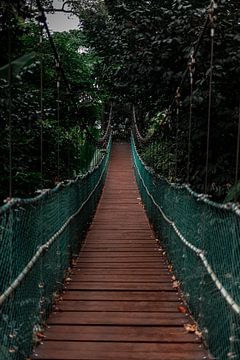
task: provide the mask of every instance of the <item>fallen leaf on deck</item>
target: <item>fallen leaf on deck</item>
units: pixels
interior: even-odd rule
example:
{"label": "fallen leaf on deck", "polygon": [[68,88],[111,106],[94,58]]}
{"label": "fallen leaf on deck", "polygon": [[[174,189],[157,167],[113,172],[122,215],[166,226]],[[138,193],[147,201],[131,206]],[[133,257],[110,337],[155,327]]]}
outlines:
{"label": "fallen leaf on deck", "polygon": [[180,306],[182,305],[178,306],[178,310],[181,314],[182,313],[186,314],[188,312],[186,307],[184,306]]}
{"label": "fallen leaf on deck", "polygon": [[195,333],[198,329],[197,330],[197,325],[195,324],[184,324],[184,327],[187,332],[191,333]]}
{"label": "fallen leaf on deck", "polygon": [[198,330],[195,331],[196,336],[199,336],[197,337],[202,338],[202,332],[201,332]]}
{"label": "fallen leaf on deck", "polygon": [[179,288],[179,282],[177,281],[173,281],[172,287],[176,289],[177,288]]}
{"label": "fallen leaf on deck", "polygon": [[77,264],[77,259],[72,259],[72,266],[78,265]]}

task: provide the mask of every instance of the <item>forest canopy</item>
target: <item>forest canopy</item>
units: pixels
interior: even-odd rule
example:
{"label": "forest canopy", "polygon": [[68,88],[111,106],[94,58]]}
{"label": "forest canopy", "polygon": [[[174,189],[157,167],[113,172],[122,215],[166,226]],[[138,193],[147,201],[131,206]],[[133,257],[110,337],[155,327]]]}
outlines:
{"label": "forest canopy", "polygon": [[[8,198],[9,184],[9,174],[11,169],[13,197],[28,197],[34,196],[36,190],[43,188],[51,188],[59,181],[72,178],[84,170],[91,159],[93,148],[88,146],[82,124],[86,123],[91,127],[101,123],[103,109],[107,96],[104,89],[97,85],[96,69],[100,57],[93,51],[82,52],[78,50],[88,46],[86,39],[82,31],[76,29],[69,32],[53,33],[52,38],[58,53],[68,81],[71,87],[71,94],[57,68],[50,42],[44,31],[42,44],[40,41],[42,29],[38,19],[38,12],[33,6],[31,10],[25,1],[7,2],[1,2],[1,29],[0,90],[1,97],[0,108],[1,123],[0,130],[1,142],[0,157],[0,196],[1,200]],[[9,149],[10,145],[12,154],[11,165],[9,161]],[[10,133],[9,114],[11,110],[11,135]],[[9,68],[11,68],[11,78],[9,87]],[[43,149],[41,155],[41,136]],[[59,116],[59,120],[57,114],[59,105]],[[58,81],[59,85],[59,95],[57,85]]]}
{"label": "forest canopy", "polygon": [[[186,164],[188,157],[190,84],[189,73],[181,91],[178,131],[176,133],[176,111],[165,121],[161,121],[175,95],[183,74],[189,61],[193,49],[203,28],[210,1],[171,0],[120,0],[114,1],[91,0],[68,1],[70,8],[80,18],[80,29],[73,32],[53,35],[60,52],[69,81],[73,84],[74,93],[78,99],[81,95],[84,99],[80,114],[90,124],[101,117],[102,104],[110,99],[114,102],[116,123],[122,118],[132,118],[132,104],[136,109],[140,129],[146,133],[160,127],[158,153],[154,165],[155,169],[171,181],[189,182],[194,189],[202,192],[205,177],[206,143],[208,123],[210,60],[211,40],[209,27],[205,33],[194,61],[193,79],[190,177],[186,173]],[[210,140],[209,153],[209,183],[208,192],[221,201],[227,196],[227,200],[232,201],[238,191],[236,180],[236,158],[238,125],[239,121],[240,67],[240,9],[238,0],[224,0],[215,2],[214,27],[215,31],[214,42]],[[13,85],[16,96],[13,102],[13,110],[17,109],[14,123],[13,142],[16,189],[19,185],[19,177],[29,176],[29,182],[38,181],[38,163],[37,144],[39,136],[38,118],[36,110],[39,106],[39,82],[37,61],[24,70],[20,79],[16,79]],[[41,52],[38,45],[39,30],[36,20],[29,21],[31,17],[29,3],[34,7],[36,3],[22,0],[9,3],[3,1],[1,6],[6,15],[1,18],[1,47],[5,49],[1,61],[3,68],[8,61],[7,21],[11,16],[11,43],[14,44],[11,50],[11,59],[34,52],[39,56],[43,51],[46,64],[52,61],[48,42],[46,38]],[[57,110],[53,98],[55,90],[55,72],[53,62],[51,67],[44,66],[44,73],[46,117],[44,123],[47,130],[45,136],[47,155],[45,169],[53,169],[47,174],[46,183],[55,176],[54,163],[56,128],[53,112]],[[78,121],[66,101],[66,95],[63,90],[62,99],[61,148],[64,155],[70,150],[68,157],[75,160],[69,175],[79,171],[78,158],[80,133]],[[7,153],[7,124],[2,121],[1,137],[5,139],[1,144],[1,153],[7,155],[0,161],[8,168]],[[6,120],[6,83],[2,79],[1,88],[1,114]],[[178,174],[174,173],[174,157],[176,145],[181,150],[178,155]],[[46,13],[53,10],[51,1],[41,1]],[[142,148],[142,155],[147,163],[149,159],[149,147]],[[86,54],[80,54],[77,50],[81,45],[90,49]],[[66,176],[64,170],[67,160],[62,158],[62,177]],[[2,180],[7,173],[6,168],[0,171]],[[119,109],[124,110],[124,117],[119,114]],[[33,156],[28,158],[29,148]],[[22,137],[23,132],[27,138]]]}

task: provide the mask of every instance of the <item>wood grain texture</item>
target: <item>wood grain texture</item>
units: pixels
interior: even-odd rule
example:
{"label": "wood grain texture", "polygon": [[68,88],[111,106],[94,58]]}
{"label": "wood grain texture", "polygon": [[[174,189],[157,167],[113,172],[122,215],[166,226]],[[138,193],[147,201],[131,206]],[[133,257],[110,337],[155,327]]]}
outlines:
{"label": "wood grain texture", "polygon": [[194,334],[187,333],[184,328],[184,324],[193,322],[187,315],[179,312],[179,307],[182,303],[180,295],[173,287],[173,280],[166,261],[151,229],[142,205],[135,180],[131,162],[129,144],[113,144],[110,164],[104,191],[95,216],[86,238],[85,245],[73,267],[71,275],[67,282],[61,299],[56,305],[48,320],[48,328],[45,334],[46,338],[42,345],[38,346],[32,355],[32,359],[47,360],[181,360],[195,360],[210,359],[199,338]]}

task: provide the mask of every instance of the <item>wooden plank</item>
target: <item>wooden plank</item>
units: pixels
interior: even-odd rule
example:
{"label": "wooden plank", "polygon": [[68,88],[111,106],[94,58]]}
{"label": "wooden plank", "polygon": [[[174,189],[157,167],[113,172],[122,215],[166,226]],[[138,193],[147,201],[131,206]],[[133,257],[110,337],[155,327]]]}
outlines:
{"label": "wooden plank", "polygon": [[174,343],[200,343],[200,339],[184,331],[183,327],[159,327],[155,326],[143,327],[125,326],[124,328],[119,326],[71,326],[63,325],[65,326],[53,325],[46,333],[46,341],[102,341],[129,342]]}
{"label": "wooden plank", "polygon": [[166,264],[162,264],[157,261],[158,262],[143,262],[139,264],[140,263],[130,262],[101,262],[84,261],[77,263],[79,264],[73,268],[77,268],[78,267],[82,269],[91,268],[97,268],[102,269],[100,268],[111,269],[155,269],[166,269],[168,268]]}
{"label": "wooden plank", "polygon": [[[119,213],[115,215],[111,212],[107,213],[109,214],[103,214],[105,215],[98,216],[97,220],[94,220],[92,224],[96,225],[107,224],[110,222],[112,223],[110,224],[119,225],[126,224],[126,216],[123,212],[122,216],[119,215]],[[128,215],[128,224],[134,226],[140,224],[143,220],[145,223],[146,219],[145,216],[141,216],[141,213],[137,214],[139,215],[137,217],[136,214],[133,213]]]}
{"label": "wooden plank", "polygon": [[168,301],[111,301],[92,301],[94,300],[86,301],[78,301],[63,301],[58,304],[57,309],[60,311],[76,311],[74,312],[83,311],[100,311],[121,312],[125,311],[130,312],[178,312],[179,301],[172,302]]}
{"label": "wooden plank", "polygon": [[83,274],[79,273],[72,277],[72,282],[77,282],[81,281],[86,282],[126,282],[124,283],[132,282],[136,282],[140,283],[145,282],[152,283],[165,283],[165,282],[169,284],[171,282],[171,278],[170,275],[147,275],[149,274],[139,275],[130,274],[122,275],[116,275],[110,274],[106,275],[100,274],[102,275],[96,274]]}
{"label": "wooden plank", "polygon": [[141,282],[143,283],[129,282],[127,283],[123,282],[110,282],[112,283],[104,282],[91,282],[79,281],[81,282],[75,281],[77,282],[72,282],[67,285],[67,289],[69,290],[73,290],[77,291],[82,290],[110,290],[114,291],[123,290],[129,290],[156,291],[177,291],[173,288],[171,283],[151,283],[145,282],[147,283]]}
{"label": "wooden plank", "polygon": [[92,250],[88,251],[84,248],[84,251],[82,251],[80,257],[81,259],[94,258],[103,258],[105,259],[109,257],[113,258],[117,257],[118,258],[124,259],[129,258],[135,258],[139,259],[137,258],[143,259],[147,259],[158,258],[158,260],[162,262],[163,260],[161,256],[159,251],[155,250],[149,251],[139,252],[141,253],[134,251],[127,251],[121,252],[116,250],[116,251],[109,252],[111,251],[98,251],[96,252]]}
{"label": "wooden plank", "polygon": [[157,269],[147,268],[141,269],[143,268],[137,269],[133,268],[131,269],[121,268],[117,268],[113,269],[103,268],[100,271],[99,268],[90,267],[88,268],[82,268],[84,269],[79,268],[75,268],[72,270],[72,274],[74,275],[79,273],[85,275],[94,274],[109,275],[107,274],[116,275],[124,275],[128,274],[133,275],[157,275],[155,274],[162,275],[166,275],[173,276],[165,269]]}
{"label": "wooden plank", "polygon": [[155,242],[151,239],[141,238],[143,239],[132,238],[124,239],[115,237],[105,238],[102,236],[98,235],[98,237],[96,237],[88,238],[87,245],[92,246],[93,244],[97,246],[105,245],[109,246],[113,246],[115,247],[117,245],[122,246],[135,247],[136,250],[138,246],[157,246],[156,242]]}
{"label": "wooden plank", "polygon": [[122,228],[115,232],[113,231],[106,231],[106,229],[97,228],[90,228],[88,234],[87,239],[91,239],[91,235],[92,237],[93,235],[97,237],[101,236],[106,239],[108,238],[112,239],[116,238],[121,240],[122,239],[150,239],[154,239],[154,237],[150,229],[146,229],[142,230],[136,229],[132,230],[130,229],[126,230]]}
{"label": "wooden plank", "polygon": [[181,313],[171,312],[173,313],[165,312],[122,312],[108,312],[110,311],[94,312],[89,311],[87,312],[57,312],[52,314],[49,319],[48,323],[51,325],[59,324],[66,325],[126,325],[147,326],[151,325],[166,326],[183,326],[184,324],[189,322],[189,319]]}
{"label": "wooden plank", "polygon": [[132,246],[131,245],[126,247],[120,246],[117,243],[116,246],[115,246],[111,244],[111,246],[103,246],[100,244],[89,244],[83,248],[85,251],[106,252],[117,252],[118,254],[123,253],[122,255],[127,252],[130,253],[143,253],[145,254],[150,251],[154,252],[155,251],[160,252],[158,248],[153,245],[142,245],[144,246],[138,245],[136,248],[136,245]]}
{"label": "wooden plank", "polygon": [[31,358],[42,360],[175,360],[192,360],[209,359],[208,355],[201,345],[201,341],[194,335],[186,332],[183,325],[192,321],[187,315],[179,312],[179,306],[182,302],[178,292],[172,286],[172,275],[168,269],[168,263],[162,255],[148,221],[140,200],[130,160],[128,145],[118,144],[114,145],[105,188],[93,222],[87,236],[85,245],[71,272],[71,279],[66,282],[66,288],[49,319],[49,327],[46,332],[46,340],[36,350]]}
{"label": "wooden plank", "polygon": [[[137,224],[129,224],[123,221],[122,223],[99,223],[98,225],[98,229],[104,231],[116,231],[121,230],[124,225],[124,228],[130,231],[140,230],[143,229],[143,231],[146,227],[145,224],[141,223]],[[94,225],[93,223],[92,226]]]}
{"label": "wooden plank", "polygon": [[85,342],[49,341],[39,346],[38,351],[36,354],[36,358],[44,360],[64,360],[68,359],[75,360],[109,360],[107,359],[116,360],[162,360],[203,360],[203,352],[200,344],[188,343],[139,343],[141,342],[135,343],[126,342],[122,343],[118,342]]}
{"label": "wooden plank", "polygon": [[124,300],[129,301],[174,301],[181,300],[177,292],[159,291],[105,291],[107,290],[97,291],[89,290],[87,291],[67,291],[64,295],[64,300],[95,300],[100,301],[104,300],[115,301],[120,301]]}
{"label": "wooden plank", "polygon": [[92,230],[92,232],[88,237],[88,241],[92,241],[111,242],[118,241],[124,243],[133,242],[138,243],[142,242],[148,244],[152,244],[154,240],[152,236],[151,238],[150,235],[145,233],[141,234],[135,233],[133,234],[132,232],[127,235],[128,234],[120,234],[116,232],[107,232],[107,231],[95,233]]}
{"label": "wooden plank", "polygon": [[117,256],[108,258],[106,257],[102,258],[98,257],[88,257],[80,256],[78,262],[81,262],[82,264],[87,263],[96,263],[94,264],[101,263],[113,263],[115,264],[120,263],[124,264],[129,263],[141,266],[141,265],[154,263],[159,265],[160,266],[165,263],[165,260],[159,257],[159,258],[155,256],[137,256],[139,257],[131,256],[126,257],[124,256]]}

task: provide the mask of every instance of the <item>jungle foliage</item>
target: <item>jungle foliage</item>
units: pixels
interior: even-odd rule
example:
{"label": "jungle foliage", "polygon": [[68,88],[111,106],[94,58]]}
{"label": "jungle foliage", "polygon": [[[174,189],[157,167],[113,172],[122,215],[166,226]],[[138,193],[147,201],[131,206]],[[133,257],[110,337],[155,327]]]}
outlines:
{"label": "jungle foliage", "polygon": [[[84,30],[92,46],[102,59],[100,75],[101,80],[115,97],[118,102],[136,104],[140,128],[148,130],[152,126],[149,120],[153,118],[157,121],[157,114],[165,112],[174,96],[190,57],[191,52],[203,27],[210,0],[199,1],[179,0],[148,0],[88,1],[83,0],[72,5],[78,9]],[[240,71],[240,10],[239,1],[221,0],[216,8],[214,51],[213,86],[211,116],[209,167],[209,193],[222,200],[235,181],[237,132],[239,115]],[[206,149],[210,63],[210,29],[207,29],[195,61],[193,94],[190,178],[191,185],[198,191],[202,191],[205,177]],[[189,77],[188,75],[181,93],[181,104],[178,136],[176,136],[176,114],[174,110],[170,119],[161,125],[159,138],[162,145],[158,147],[159,155],[155,167],[171,180],[186,182],[186,163],[188,154],[189,106]],[[178,155],[178,175],[174,175],[174,162],[169,163],[167,167],[161,168],[162,159],[166,162],[174,157],[177,141],[180,151]],[[143,150],[143,157],[148,158],[149,148]]]}
{"label": "jungle foliage", "polygon": [[[37,12],[31,12],[25,1],[17,1],[13,2],[3,1],[1,5],[1,20],[0,43],[1,48],[0,67],[0,135],[1,139],[0,148],[0,195],[1,201],[8,197],[9,189],[10,165],[12,173],[13,197],[32,196],[37,189],[53,187],[57,182],[74,177],[86,167],[90,161],[94,148],[86,143],[86,138],[82,124],[87,123],[90,127],[101,121],[103,105],[106,97],[105,91],[96,86],[96,67],[99,60],[98,56],[92,51],[80,52],[79,48],[87,48],[85,36],[80,30],[52,34],[52,38],[55,44],[68,81],[71,85],[71,95],[60,75],[59,103],[57,99],[57,82],[59,75],[47,36],[43,34],[43,43],[40,45],[40,27],[36,20]],[[42,64],[42,100],[41,97],[41,62]],[[60,110],[59,124],[57,114],[58,102]],[[10,148],[12,153],[12,165],[9,160]],[[41,157],[41,136],[42,138],[43,152]],[[41,115],[41,99],[43,110]],[[41,162],[43,172],[41,175]]]}
{"label": "jungle foliage", "polygon": [[[177,133],[176,114],[175,108],[167,121],[159,121],[165,113],[174,96],[206,17],[209,0],[136,0],[79,0],[68,1],[73,11],[80,17],[81,30],[63,34],[54,34],[54,39],[59,47],[67,75],[73,86],[76,99],[82,99],[81,114],[85,121],[90,122],[99,116],[102,101],[110,94],[115,103],[114,127],[122,132],[130,124],[132,104],[136,107],[139,126],[143,133],[158,128],[158,144],[155,149],[154,166],[157,171],[172,181],[187,182],[186,166],[188,155],[189,115],[189,77],[188,75],[181,92],[180,113]],[[12,90],[15,95],[12,106],[14,127],[13,134],[13,175],[19,174],[30,174],[29,182],[39,183],[39,83],[39,58],[43,57],[44,65],[44,102],[46,111],[44,125],[45,156],[46,184],[49,185],[49,179],[56,178],[56,130],[59,135],[56,123],[56,75],[47,39],[41,52],[38,45],[39,30],[36,24],[29,23],[29,12],[28,1],[14,0],[4,12],[9,1],[1,1],[1,11],[5,14],[1,19],[1,34],[0,45],[6,50],[1,53],[0,67],[8,63],[8,47],[9,37],[6,12],[13,13],[10,35],[12,47],[11,58],[15,59],[25,54],[37,53],[37,60],[20,74],[21,79],[15,79]],[[216,11],[215,28],[213,82],[211,116],[208,190],[216,199],[232,201],[239,187],[235,183],[237,134],[239,118],[240,68],[240,8],[238,0],[220,0]],[[209,92],[210,40],[210,29],[207,29],[195,60],[193,94],[190,176],[189,181],[194,189],[202,192],[205,176],[207,124]],[[65,89],[61,88],[61,117],[65,120],[61,124],[61,159],[62,177],[66,176],[65,168],[70,168],[69,175],[78,170],[79,160],[77,156],[81,129]],[[1,117],[7,119],[8,90],[6,79],[1,82]],[[7,155],[8,139],[8,126],[6,120],[2,123],[1,134],[3,139],[1,153]],[[144,146],[141,151],[144,159],[148,162],[151,155],[151,146]],[[8,163],[6,155],[0,162],[7,168],[1,170],[1,174],[8,174]],[[91,49],[87,54],[80,54],[76,51],[81,45]],[[51,9],[52,0],[42,0],[45,9]],[[66,166],[68,161],[77,158],[73,166]],[[176,146],[179,149],[176,174]],[[118,116],[120,109],[124,109],[122,116]]]}

